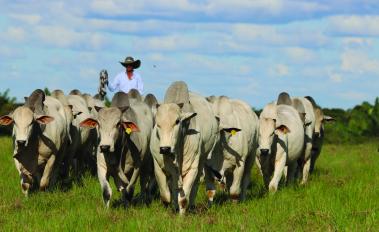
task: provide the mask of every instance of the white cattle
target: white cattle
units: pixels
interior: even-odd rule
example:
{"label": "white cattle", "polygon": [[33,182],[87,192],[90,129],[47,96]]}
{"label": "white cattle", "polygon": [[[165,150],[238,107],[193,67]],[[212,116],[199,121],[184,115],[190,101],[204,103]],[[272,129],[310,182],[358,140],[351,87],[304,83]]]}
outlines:
{"label": "white cattle", "polygon": [[304,97],[311,102],[315,116],[315,125],[313,138],[312,145],[311,160],[310,169],[310,173],[312,173],[314,169],[316,161],[319,156],[320,155],[323,144],[324,138],[324,123],[329,122],[335,121],[336,120],[332,117],[327,115],[324,115],[324,113],[321,108],[316,103],[312,97],[308,96]]}
{"label": "white cattle", "polygon": [[[86,102],[84,98],[78,93],[78,95],[68,95],[67,99],[70,105],[72,105],[72,112],[73,116],[72,125],[70,131],[72,143],[69,147],[68,152],[68,161],[72,166],[74,170],[76,178],[79,178],[81,174],[83,174],[84,169],[87,165],[86,161],[90,158],[94,150],[94,144],[96,144],[96,141],[91,140],[91,133],[90,129],[86,128],[81,128],[80,123],[84,120],[91,117],[92,115]],[[76,91],[71,91],[71,94],[78,92]]]}
{"label": "white cattle", "polygon": [[277,192],[278,185],[286,165],[288,166],[288,177],[287,182],[293,181],[296,170],[298,158],[299,159],[303,153],[304,141],[304,128],[298,112],[291,106],[287,105],[277,105],[273,103],[269,103],[263,110],[259,118],[259,141],[260,155],[259,157],[266,187],[268,187],[270,192]]}
{"label": "white cattle", "polygon": [[196,196],[200,177],[202,173],[205,160],[214,145],[217,134],[217,122],[213,114],[210,104],[201,96],[193,93],[189,93],[187,86],[184,82],[174,82],[169,88],[166,93],[164,103],[158,107],[156,117],[156,124],[152,132],[150,147],[153,156],[155,173],[160,192],[161,198],[164,204],[168,204],[173,201],[178,204],[180,214],[184,214],[189,206],[194,206]]}
{"label": "white cattle", "polygon": [[104,202],[108,208],[112,193],[112,190],[108,180],[111,175],[114,179],[117,189],[122,192],[125,206],[131,200],[134,191],[134,187],[138,177],[140,177],[141,189],[142,194],[150,201],[150,194],[152,186],[154,182],[153,164],[149,148],[150,137],[153,124],[152,114],[148,106],[144,102],[135,101],[129,104],[128,95],[122,92],[119,92],[113,97],[111,107],[97,108],[99,110],[97,119],[89,118],[80,123],[82,127],[93,128],[98,128],[100,136],[99,146],[97,153],[97,171],[103,194]]}
{"label": "white cattle", "polygon": [[306,184],[308,180],[310,170],[311,162],[312,143],[313,139],[313,135],[315,128],[315,116],[314,111],[312,105],[310,101],[303,97],[297,97],[293,99],[301,102],[303,105],[305,111],[304,126],[305,137],[304,140],[304,151],[302,157],[300,161],[300,168],[302,176],[301,184]]}
{"label": "white cattle", "polygon": [[0,125],[13,125],[13,135],[14,149],[13,156],[16,167],[20,175],[22,191],[26,196],[33,186],[39,185],[40,190],[44,190],[54,182],[67,142],[67,136],[66,117],[63,105],[57,99],[44,95],[43,90],[35,90],[27,100],[25,105],[18,107],[11,114],[0,117]]}
{"label": "white cattle", "polygon": [[247,187],[250,182],[250,175],[252,166],[254,162],[258,145],[258,129],[259,123],[258,118],[249,105],[243,101],[231,99],[224,96],[209,99],[212,103],[212,107],[215,115],[219,123],[219,138],[216,143],[211,156],[209,157],[205,168],[206,186],[209,204],[211,204],[216,191],[213,179],[221,177],[226,180],[225,182],[232,201],[245,200]]}

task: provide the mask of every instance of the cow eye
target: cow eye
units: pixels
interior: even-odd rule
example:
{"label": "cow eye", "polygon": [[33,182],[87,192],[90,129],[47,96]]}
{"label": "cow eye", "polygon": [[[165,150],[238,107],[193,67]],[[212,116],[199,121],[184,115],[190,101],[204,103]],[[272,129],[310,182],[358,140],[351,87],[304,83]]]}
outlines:
{"label": "cow eye", "polygon": [[175,122],[176,125],[180,123],[180,120],[178,118]]}

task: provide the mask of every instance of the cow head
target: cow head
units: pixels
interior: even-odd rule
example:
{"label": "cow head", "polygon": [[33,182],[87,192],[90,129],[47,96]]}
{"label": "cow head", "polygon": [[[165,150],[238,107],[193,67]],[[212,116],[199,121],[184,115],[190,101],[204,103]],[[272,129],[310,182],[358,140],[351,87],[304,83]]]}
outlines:
{"label": "cow head", "polygon": [[53,121],[54,119],[53,117],[46,115],[36,115],[30,108],[23,106],[19,106],[14,112],[9,115],[7,115],[0,117],[0,125],[9,125],[13,124],[13,135],[15,139],[16,147],[19,149],[27,146],[29,141],[35,125],[42,124],[42,125],[47,124]]}
{"label": "cow head", "polygon": [[127,120],[122,117],[123,112],[128,109],[126,108],[119,109],[118,107],[103,108],[95,107],[98,111],[98,119],[89,118],[84,120],[80,124],[81,127],[94,128],[98,127],[100,137],[99,148],[101,152],[115,152],[115,146],[117,141],[120,137],[121,133],[125,133],[130,134],[130,133],[139,131],[138,126],[133,122]]}
{"label": "cow head", "polygon": [[333,117],[325,115],[324,114],[322,110],[322,109],[317,107],[315,110],[315,137],[317,138],[321,136],[322,132],[324,129],[324,123],[327,122],[335,121],[335,119]]}
{"label": "cow head", "polygon": [[286,134],[290,132],[289,128],[285,125],[281,124],[282,125],[276,125],[276,119],[262,117],[261,119],[260,117],[259,136],[259,146],[261,154],[262,155],[266,155],[270,153],[271,153],[271,148],[274,141],[274,137],[280,135]]}
{"label": "cow head", "polygon": [[156,117],[156,127],[157,135],[160,140],[160,154],[173,154],[178,141],[178,137],[183,136],[184,129],[189,123],[190,119],[196,116],[198,113],[190,112],[182,112],[183,104],[167,103],[168,104],[163,104],[158,107]]}

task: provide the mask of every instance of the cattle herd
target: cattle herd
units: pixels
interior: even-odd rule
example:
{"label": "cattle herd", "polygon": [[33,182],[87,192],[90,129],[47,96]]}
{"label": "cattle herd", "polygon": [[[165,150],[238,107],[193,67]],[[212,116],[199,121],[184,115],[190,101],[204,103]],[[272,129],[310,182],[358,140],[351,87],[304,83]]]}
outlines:
{"label": "cattle herd", "polygon": [[8,115],[0,117],[0,125],[13,125],[14,162],[20,178],[22,192],[27,196],[30,191],[45,190],[58,181],[79,179],[87,169],[98,177],[105,206],[109,207],[112,195],[112,189],[108,179],[113,178],[117,191],[121,192],[121,202],[126,206],[133,200],[136,183],[139,179],[142,199],[149,205],[155,192],[159,193],[161,200],[165,206],[172,204],[182,215],[194,205],[200,181],[205,183],[209,206],[211,206],[218,187],[229,194],[231,201],[237,202],[245,199],[251,179],[251,171],[254,164],[258,166],[265,185],[269,192],[276,192],[281,178],[287,183],[298,181],[302,184],[306,183],[315,166],[315,162],[320,153],[324,136],[323,123],[334,119],[325,115],[320,108],[311,97],[298,97],[292,98],[285,92],[279,94],[277,100],[265,106],[259,118],[249,105],[243,101],[222,96],[214,96],[204,97],[189,91],[186,83],[179,81],[171,84],[167,90],[163,102],[159,103],[152,93],[142,97],[137,90],[132,90],[128,93],[118,92],[113,97],[110,106],[105,106],[103,99],[104,92],[93,97],[74,89],[67,96],[60,90],[54,90],[49,97],[40,89],[33,91],[23,104]]}

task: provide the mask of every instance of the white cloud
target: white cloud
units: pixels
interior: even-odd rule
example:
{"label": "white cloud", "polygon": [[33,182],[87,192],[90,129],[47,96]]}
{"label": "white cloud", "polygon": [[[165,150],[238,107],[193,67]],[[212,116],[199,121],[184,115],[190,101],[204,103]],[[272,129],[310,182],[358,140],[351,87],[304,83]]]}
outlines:
{"label": "white cloud", "polygon": [[349,48],[352,47],[369,47],[373,45],[373,40],[371,38],[353,37],[347,37],[342,39],[342,42],[344,46]]}
{"label": "white cloud", "polygon": [[199,40],[196,38],[191,38],[190,36],[180,35],[170,35],[166,36],[155,36],[146,38],[146,37],[139,38],[134,40],[134,45],[136,48],[136,50],[140,49],[146,51],[185,51],[199,47]]}
{"label": "white cloud", "polygon": [[285,76],[287,76],[289,74],[289,70],[288,66],[287,66],[283,64],[277,64],[271,72],[272,74],[280,77]]}
{"label": "white cloud", "polygon": [[335,73],[331,73],[329,76],[330,80],[336,83],[338,83],[342,82],[342,76],[339,74]]}
{"label": "white cloud", "polygon": [[13,47],[8,46],[0,45],[0,60],[2,60],[1,58],[19,58],[21,55],[19,50]]}
{"label": "white cloud", "polygon": [[314,53],[312,50],[299,47],[290,47],[284,49],[288,57],[294,62],[299,63],[303,63],[312,61],[315,57]]}
{"label": "white cloud", "polygon": [[350,16],[334,16],[329,18],[329,24],[328,31],[333,34],[342,35],[370,36],[379,36],[379,16],[373,15],[360,16],[356,15],[352,15]]}
{"label": "white cloud", "polygon": [[32,25],[36,25],[37,24],[41,21],[42,17],[40,15],[36,14],[10,14],[10,17],[17,20],[22,22],[25,23]]}
{"label": "white cloud", "polygon": [[341,70],[362,75],[363,74],[379,74],[379,60],[370,58],[367,53],[364,52],[359,50],[348,50],[344,52],[343,52],[341,56]]}
{"label": "white cloud", "polygon": [[340,97],[341,98],[347,100],[362,101],[367,99],[368,97],[368,95],[366,93],[354,91],[347,91],[345,92],[341,92],[336,95]]}
{"label": "white cloud", "polygon": [[[283,0],[270,0],[260,1],[240,0],[236,0],[232,1],[226,0],[218,0],[216,1],[210,1],[206,4],[205,8],[208,14],[220,13],[220,12],[232,14],[234,13],[237,14],[241,11],[264,11],[270,14],[274,15],[278,14],[282,11],[283,7]],[[232,12],[231,9],[235,9]]]}
{"label": "white cloud", "polygon": [[4,32],[3,36],[12,41],[15,41],[20,42],[24,40],[25,40],[26,35],[24,29],[23,29],[19,27],[10,27]]}
{"label": "white cloud", "polygon": [[96,78],[98,75],[99,71],[92,68],[80,68],[79,72],[79,76],[84,79],[89,80],[96,80]]}
{"label": "white cloud", "polygon": [[39,26],[35,28],[40,39],[47,43],[55,46],[67,48],[70,47],[80,46],[83,48],[89,48],[98,49],[102,47],[106,42],[105,36],[98,33],[86,32],[78,32],[68,28],[60,26]]}

